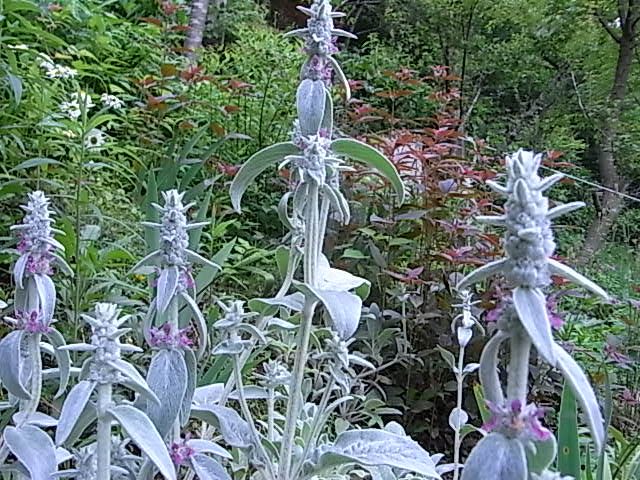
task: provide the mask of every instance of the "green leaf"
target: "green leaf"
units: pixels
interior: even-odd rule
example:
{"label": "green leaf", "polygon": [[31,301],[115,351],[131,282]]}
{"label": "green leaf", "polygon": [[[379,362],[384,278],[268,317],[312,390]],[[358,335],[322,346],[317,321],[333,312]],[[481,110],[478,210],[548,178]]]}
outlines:
{"label": "green leaf", "polygon": [[10,73],[7,73],[6,77],[5,77],[10,87],[13,94],[15,104],[18,106],[22,98],[23,90],[23,83],[21,78]]}
{"label": "green leaf", "polygon": [[399,199],[400,204],[404,202],[405,194],[404,184],[394,164],[390,161],[376,149],[362,142],[352,139],[339,139],[332,142],[331,149],[335,154],[346,156],[356,161],[362,162],[381,173],[392,185]]}
{"label": "green leaf", "polygon": [[283,142],[265,148],[256,153],[245,162],[238,172],[233,181],[230,188],[230,195],[232,204],[235,210],[239,213],[241,212],[241,200],[248,186],[252,183],[254,179],[270,166],[282,160],[287,156],[300,153],[300,149],[291,142]]}
{"label": "green leaf", "polygon": [[579,438],[577,418],[577,409],[575,396],[569,383],[565,382],[562,394],[558,425],[558,469],[561,474],[573,476],[575,478],[580,478],[581,474],[581,465],[579,445]]}
{"label": "green leaf", "polygon": [[62,165],[62,162],[50,158],[40,157],[35,157],[22,162],[13,168],[12,170],[18,170],[41,166],[44,165]]}

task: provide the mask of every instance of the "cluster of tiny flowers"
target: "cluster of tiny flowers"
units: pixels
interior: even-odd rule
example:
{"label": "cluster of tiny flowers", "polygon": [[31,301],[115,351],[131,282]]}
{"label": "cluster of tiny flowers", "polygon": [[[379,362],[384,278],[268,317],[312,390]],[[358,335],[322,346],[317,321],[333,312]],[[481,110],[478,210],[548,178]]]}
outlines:
{"label": "cluster of tiny flowers", "polygon": [[184,206],[182,202],[185,193],[179,193],[175,190],[171,190],[163,193],[164,201],[164,207],[156,206],[163,214],[160,231],[161,241],[161,250],[163,257],[163,265],[170,266],[186,267],[188,264],[186,257],[186,253],[189,243],[189,239],[187,231],[187,219],[185,213],[191,205]]}
{"label": "cluster of tiny flowers", "polygon": [[48,78],[59,78],[66,79],[75,77],[77,74],[77,70],[64,66],[54,63],[51,58],[45,55],[41,55],[44,60],[40,63],[40,67],[44,69],[45,73]]}
{"label": "cluster of tiny flowers", "polygon": [[540,419],[544,417],[545,410],[538,407],[534,404],[528,404],[523,406],[521,400],[514,400],[504,405],[496,405],[491,402],[486,402],[492,414],[491,419],[482,428],[489,432],[497,432],[502,434],[509,438],[522,438],[530,440],[541,441],[546,440],[553,434],[541,424]]}
{"label": "cluster of tiny flowers", "polygon": [[163,349],[173,349],[186,348],[192,346],[193,342],[190,337],[192,330],[190,327],[182,329],[176,329],[170,323],[166,323],[158,328],[152,327],[149,331],[149,342],[152,347]]}
{"label": "cluster of tiny flowers", "polygon": [[548,210],[548,200],[543,194],[546,185],[537,173],[543,155],[520,150],[515,154],[507,158],[508,180],[506,187],[508,198],[505,208],[506,212],[505,224],[507,228],[505,236],[505,249],[508,255],[504,273],[510,285],[521,287],[540,288],[547,286],[550,282],[547,259],[553,254],[555,247],[550,221],[547,216]]}
{"label": "cluster of tiny flowers", "polygon": [[11,228],[18,231],[19,242],[16,248],[21,256],[26,258],[25,271],[30,274],[40,274],[51,275],[53,272],[51,266],[52,258],[52,251],[56,243],[52,236],[51,227],[52,220],[49,208],[49,201],[42,191],[36,191],[29,194],[27,204],[21,207],[28,213],[24,216],[22,225],[17,225]]}
{"label": "cluster of tiny flowers", "polygon": [[49,333],[52,329],[43,319],[39,312],[35,311],[30,312],[16,311],[12,322],[16,329],[23,330],[29,334],[45,333]]}
{"label": "cluster of tiny flowers", "polygon": [[[558,301],[557,296],[551,295],[546,300],[546,304],[547,312],[551,326],[555,329],[561,329],[564,323],[564,314],[557,311]],[[509,307],[513,303],[510,297],[501,297],[499,303],[486,314],[486,322],[493,323],[498,321],[500,317]]]}
{"label": "cluster of tiny flowers", "polygon": [[85,92],[73,92],[69,101],[63,102],[60,104],[60,108],[61,112],[65,114],[71,118],[75,120],[79,118],[82,113],[82,109],[81,102],[83,103],[85,111],[87,111],[95,106],[90,96]]}
{"label": "cluster of tiny flowers", "polygon": [[124,105],[124,102],[116,96],[109,94],[105,93],[101,95],[100,99],[103,105],[110,108],[117,110],[121,109]]}
{"label": "cluster of tiny flowers", "polygon": [[312,56],[316,55],[324,56],[337,53],[338,49],[335,43],[335,39],[332,34],[334,27],[333,19],[331,15],[332,7],[329,0],[316,0],[309,9],[310,17],[307,22],[308,35],[305,43],[304,52]]}
{"label": "cluster of tiny flowers", "polygon": [[189,438],[184,438],[186,439],[178,441],[172,443],[170,447],[170,457],[175,465],[179,466],[183,465],[188,462],[191,457],[195,454],[195,450],[187,444]]}

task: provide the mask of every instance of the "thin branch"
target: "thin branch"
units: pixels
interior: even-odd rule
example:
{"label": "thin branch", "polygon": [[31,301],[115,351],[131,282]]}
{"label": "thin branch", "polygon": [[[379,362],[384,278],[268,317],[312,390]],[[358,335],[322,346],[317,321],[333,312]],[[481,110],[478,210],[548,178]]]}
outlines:
{"label": "thin branch", "polygon": [[600,14],[596,12],[595,15],[601,25],[616,43],[620,43],[621,42],[621,38],[614,32],[608,24],[605,19],[602,18]]}
{"label": "thin branch", "polygon": [[570,72],[573,86],[577,97],[578,103],[582,112],[586,119],[591,120],[589,115],[587,112],[582,100],[577,84],[575,77],[575,75],[573,71]]}

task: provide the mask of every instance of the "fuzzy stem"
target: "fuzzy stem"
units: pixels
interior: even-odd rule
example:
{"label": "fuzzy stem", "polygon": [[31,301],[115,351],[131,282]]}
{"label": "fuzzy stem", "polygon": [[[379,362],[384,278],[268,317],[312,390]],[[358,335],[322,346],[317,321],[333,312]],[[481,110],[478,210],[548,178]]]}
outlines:
{"label": "fuzzy stem", "polygon": [[330,208],[330,203],[329,199],[325,196],[322,200],[319,222],[319,240],[320,238],[319,252],[322,252],[325,238]]}
{"label": "fuzzy stem", "polygon": [[108,410],[112,402],[112,385],[108,383],[98,385],[97,417],[98,421],[97,430],[97,473],[96,480],[108,480],[112,477],[110,475],[111,453],[111,419]]}
{"label": "fuzzy stem", "polygon": [[267,404],[268,410],[268,428],[267,437],[269,441],[274,441],[275,425],[275,390],[274,388],[268,388],[268,400]]}
{"label": "fuzzy stem", "polygon": [[250,410],[244,393],[244,389],[242,381],[242,374],[239,362],[238,355],[234,355],[233,359],[234,375],[237,387],[238,397],[242,412],[250,428],[254,441],[255,445],[263,459],[266,465],[267,472],[270,479],[276,480],[276,477],[273,464],[263,444],[262,444],[260,436],[255,426],[254,420]]}
{"label": "fuzzy stem", "polygon": [[526,402],[528,387],[529,359],[532,342],[529,338],[523,331],[519,330],[512,333],[511,340],[511,345],[510,360],[508,369],[507,398],[512,401],[515,400],[520,400],[524,406]]}
{"label": "fuzzy stem", "polygon": [[302,321],[298,335],[297,346],[291,385],[289,406],[287,412],[283,437],[283,441],[281,446],[278,479],[289,479],[289,476],[298,416],[302,407],[302,385],[304,377],[304,372],[308,357],[308,351],[309,343],[312,327],[312,321],[317,303],[315,300],[307,299],[303,310]]}
{"label": "fuzzy stem", "polygon": [[[176,295],[170,302],[168,308],[169,317],[168,321],[172,327],[172,332],[178,332],[180,327],[179,324],[179,311],[178,298]],[[177,418],[173,425],[173,432],[169,436],[169,441],[179,441],[181,434],[181,427],[179,418]]]}
{"label": "fuzzy stem", "polygon": [[[460,347],[458,361],[456,377],[457,383],[457,393],[456,408],[458,413],[462,410],[463,390],[463,376],[465,347],[461,345]],[[454,463],[455,467],[453,480],[458,480],[460,470],[458,467],[460,459],[460,450],[461,446],[460,435],[460,428],[458,424],[456,424],[454,439]]]}

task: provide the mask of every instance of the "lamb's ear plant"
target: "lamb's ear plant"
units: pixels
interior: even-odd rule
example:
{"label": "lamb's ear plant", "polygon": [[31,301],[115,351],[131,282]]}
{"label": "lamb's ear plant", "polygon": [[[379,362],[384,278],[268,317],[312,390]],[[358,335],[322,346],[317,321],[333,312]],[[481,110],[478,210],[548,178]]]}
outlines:
{"label": "lamb's ear plant", "polygon": [[[56,372],[59,379],[59,386],[56,397],[61,396],[67,388],[70,372],[70,356],[63,348],[65,341],[60,332],[53,327],[56,298],[56,287],[51,277],[56,267],[71,275],[70,268],[58,253],[64,248],[52,235],[61,232],[52,228],[53,219],[48,198],[40,191],[29,193],[28,204],[21,206],[26,212],[22,223],[10,228],[17,233],[19,241],[15,252],[19,255],[13,269],[13,276],[16,287],[12,314],[3,319],[15,329],[0,340],[0,380],[9,393],[9,406],[19,406],[12,419],[15,426],[7,426],[3,433],[3,444],[0,450],[0,463],[4,463],[10,451],[32,478],[54,471],[57,467],[55,446],[49,437],[40,427],[50,427],[56,424],[55,419],[37,411],[41,398],[43,375],[42,351],[55,355],[58,365]],[[41,449],[42,455],[32,456],[32,448]]]}
{"label": "lamb's ear plant", "polygon": [[[357,465],[374,468],[381,465],[418,473],[429,478],[440,478],[432,457],[409,437],[385,430],[369,429],[343,431],[333,441],[324,433],[334,409],[344,401],[349,401],[350,375],[358,357],[348,352],[361,317],[362,301],[369,291],[369,281],[332,267],[323,253],[323,245],[331,212],[340,223],[349,223],[349,205],[340,189],[340,175],[345,168],[343,157],[366,163],[389,181],[402,202],[404,195],[404,186],[393,164],[375,149],[359,141],[343,138],[335,139],[333,129],[333,103],[330,88],[334,76],[338,78],[348,91],[348,82],[333,56],[338,50],[333,37],[351,35],[334,28],[333,19],[343,15],[333,11],[329,0],[315,0],[309,8],[298,7],[309,16],[307,28],[294,31],[292,35],[303,37],[307,58],[301,70],[301,80],[297,94],[297,114],[291,140],[268,147],[254,154],[239,170],[230,188],[232,204],[238,212],[243,194],[257,176],[271,166],[288,166],[291,172],[291,189],[283,198],[278,208],[281,220],[290,230],[289,250],[280,249],[288,261],[285,281],[276,298],[249,302],[262,314],[257,323],[284,308],[296,314],[291,318],[297,322],[293,364],[287,391],[285,420],[269,419],[266,435],[254,426],[250,411],[243,406],[241,378],[238,371],[242,361],[241,348],[249,349],[254,343],[237,335],[228,338],[224,353],[233,356],[237,390],[247,426],[245,442],[252,442],[253,463],[268,479],[295,480],[336,473],[347,474]],[[314,356],[320,362],[324,384],[319,390],[320,404],[309,403],[312,396],[304,379],[312,359],[310,353],[314,320],[321,308],[331,334],[322,354]],[[302,268],[300,281],[296,275],[300,264]],[[291,287],[298,291],[289,294]]]}
{"label": "lamb's ear plant", "polygon": [[[481,356],[479,372],[481,382],[492,417],[484,428],[490,433],[475,446],[465,465],[462,476],[463,480],[490,478],[497,480],[542,480],[561,479],[561,475],[550,470],[556,456],[556,439],[540,422],[545,411],[532,403],[527,403],[529,367],[531,348],[535,347],[540,357],[550,365],[559,368],[575,394],[581,406],[597,452],[602,450],[605,437],[603,418],[595,395],[586,376],[574,359],[553,339],[544,290],[550,283],[550,275],[555,274],[571,280],[606,299],[607,295],[602,289],[575,271],[551,257],[555,249],[551,221],[561,215],[584,206],[580,201],[549,208],[544,192],[563,177],[560,173],[543,179],[538,174],[543,155],[520,150],[507,158],[507,182],[505,186],[489,181],[490,188],[507,197],[504,216],[478,217],[484,223],[506,227],[505,242],[506,258],[492,262],[474,271],[461,281],[457,288],[463,289],[492,275],[503,274],[512,292],[511,298],[503,306],[496,333],[488,342]],[[498,374],[500,347],[507,341],[510,345],[506,394],[503,389]]]}
{"label": "lamb's ear plant", "polygon": [[114,394],[116,386],[120,385],[136,392],[151,404],[159,405],[160,401],[134,366],[121,358],[122,352],[140,352],[141,348],[119,341],[121,337],[129,332],[130,328],[122,328],[129,316],[120,317],[116,305],[107,303],[96,304],[93,316],[83,315],[84,320],[90,325],[92,331],[90,343],[84,343],[68,345],[64,349],[90,353],[89,357],[84,361],[78,383],[71,389],[64,403],[56,429],[55,440],[57,445],[72,444],[92,423],[97,422],[97,432],[95,445],[81,450],[76,454],[76,469],[63,472],[61,474],[99,480],[109,480],[114,475],[129,471],[133,476],[138,470],[143,459],[123,453],[118,461],[112,458],[112,451],[118,452],[122,440],[114,435],[113,424],[119,425],[125,436],[131,439],[167,480],[176,480],[174,465],[162,437],[149,417],[145,412],[128,403],[117,401]]}

